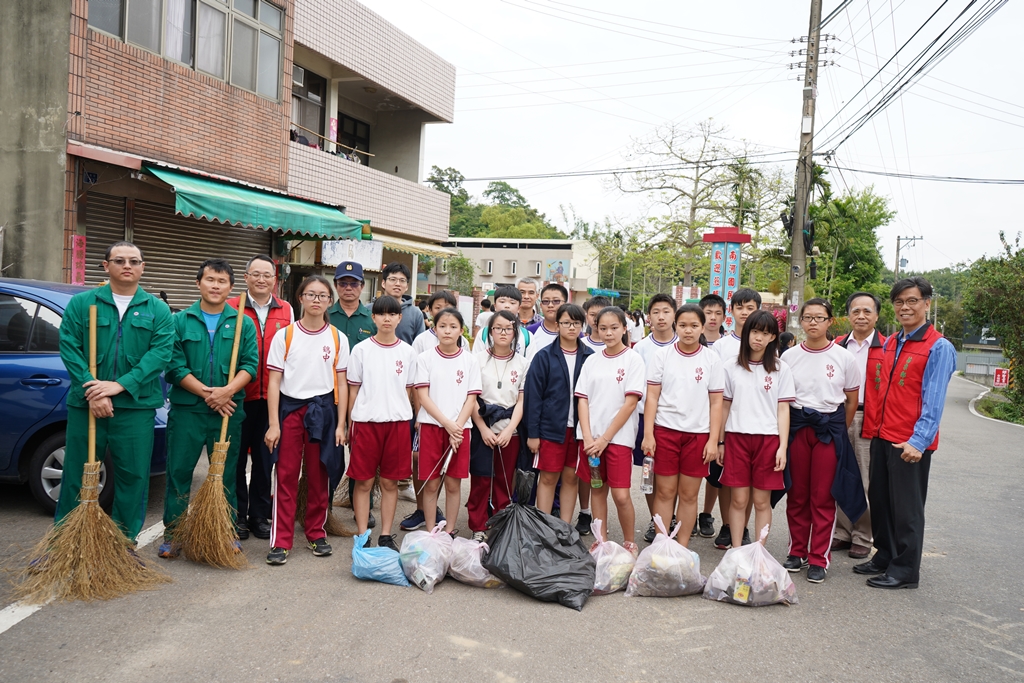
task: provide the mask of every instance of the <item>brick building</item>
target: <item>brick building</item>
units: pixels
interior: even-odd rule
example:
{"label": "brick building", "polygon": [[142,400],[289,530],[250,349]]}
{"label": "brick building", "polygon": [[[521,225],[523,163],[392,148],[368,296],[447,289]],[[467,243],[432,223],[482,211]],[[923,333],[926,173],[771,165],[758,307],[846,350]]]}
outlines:
{"label": "brick building", "polygon": [[415,273],[418,255],[446,256],[449,196],[420,184],[425,124],[452,122],[455,68],[354,0],[11,0],[0,7],[0,86],[5,94],[0,121],[0,207],[5,275],[71,282],[100,282],[103,251],[112,240],[129,239],[145,250],[147,268],[143,283],[150,291],[165,291],[175,307],[195,299],[195,268],[204,257],[226,256],[240,273],[247,258],[259,252],[274,255],[292,287],[306,273],[332,271],[331,264],[344,257],[360,259],[368,271],[379,271],[381,264],[402,259]]}

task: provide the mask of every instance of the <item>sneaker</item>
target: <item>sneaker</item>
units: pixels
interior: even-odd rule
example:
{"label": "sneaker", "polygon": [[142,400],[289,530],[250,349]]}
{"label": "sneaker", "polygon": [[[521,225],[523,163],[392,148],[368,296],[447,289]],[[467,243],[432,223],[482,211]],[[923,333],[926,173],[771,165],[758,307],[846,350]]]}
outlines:
{"label": "sneaker", "polygon": [[418,509],[405,517],[400,524],[400,529],[404,531],[411,531],[419,529],[425,526],[425,517],[422,510]]}
{"label": "sneaker", "polygon": [[657,532],[654,521],[652,519],[643,537],[645,542],[649,543],[653,542]]}
{"label": "sneaker", "polygon": [[714,517],[709,513],[699,513],[698,518],[699,536],[709,538],[715,536],[714,527]]}
{"label": "sneaker", "polygon": [[639,553],[639,549],[636,543],[627,541],[623,543],[623,548],[632,554],[634,560],[638,558]]}
{"label": "sneaker", "polygon": [[746,546],[752,543],[751,538],[748,529],[745,528],[743,534],[742,541],[742,545]]}
{"label": "sneaker", "polygon": [[412,502],[416,502],[416,498],[415,493],[413,486],[407,486],[409,487],[399,488],[398,491],[398,499],[402,501]]}
{"label": "sneaker", "polygon": [[436,507],[435,518],[435,525],[441,522],[447,521],[439,507]]}
{"label": "sneaker", "polygon": [[398,547],[394,541],[392,535],[381,535],[378,539],[378,546],[382,548],[390,548],[396,552],[400,552]]}
{"label": "sneaker", "polygon": [[309,541],[308,546],[313,552],[314,556],[321,557],[332,555],[332,548],[325,538],[320,538],[312,541]]}
{"label": "sneaker", "polygon": [[794,555],[789,555],[782,566],[791,573],[797,573],[808,566],[808,560]]}
{"label": "sneaker", "polygon": [[455,529],[450,532],[449,531],[449,536],[454,540],[458,535],[460,530],[459,529]]}
{"label": "sneaker", "polygon": [[580,512],[578,515],[575,527],[580,536],[586,536],[591,534],[591,527],[593,519],[591,514]]}
{"label": "sneaker", "polygon": [[730,525],[726,524],[723,524],[717,537],[714,542],[715,547],[718,549],[727,549],[732,546]]}
{"label": "sneaker", "polygon": [[827,572],[825,568],[817,565],[808,566],[807,575],[807,581],[814,583],[823,583],[825,580]]}
{"label": "sneaker", "polygon": [[368,515],[367,529],[371,529],[375,528],[377,521],[371,510]]}
{"label": "sneaker", "polygon": [[482,542],[480,543],[486,542],[486,533],[482,531],[477,531],[472,534],[472,540],[478,542]]}
{"label": "sneaker", "polygon": [[180,555],[181,551],[180,545],[171,541],[165,540],[159,547],[158,552],[158,556],[165,559],[171,559],[176,558]]}
{"label": "sneaker", "polygon": [[288,549],[280,547],[273,547],[267,556],[266,561],[268,565],[284,565],[287,561]]}
{"label": "sneaker", "polygon": [[247,540],[250,536],[250,531],[246,523],[242,522],[236,525],[236,534],[239,540]]}

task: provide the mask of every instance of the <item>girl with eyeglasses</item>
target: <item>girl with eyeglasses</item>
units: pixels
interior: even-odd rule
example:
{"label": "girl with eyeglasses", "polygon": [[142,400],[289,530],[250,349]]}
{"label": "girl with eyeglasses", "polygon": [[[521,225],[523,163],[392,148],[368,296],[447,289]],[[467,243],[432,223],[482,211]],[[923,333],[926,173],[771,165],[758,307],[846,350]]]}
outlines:
{"label": "girl with eyeglasses", "polygon": [[469,526],[475,540],[484,541],[487,521],[491,515],[505,508],[510,502],[520,443],[518,428],[523,415],[523,394],[528,365],[527,360],[520,354],[515,353],[519,325],[515,315],[509,311],[498,311],[487,322],[487,353],[476,356],[481,363],[481,379],[482,391],[472,415],[473,424],[470,463],[471,487],[468,502]]}
{"label": "girl with eyeglasses", "polygon": [[787,517],[791,539],[785,566],[792,573],[807,567],[807,580],[814,583],[823,583],[830,560],[830,551],[836,513],[836,503],[832,490],[837,473],[837,456],[844,449],[852,455],[847,429],[855,417],[858,403],[860,376],[853,353],[827,338],[827,331],[834,321],[832,305],[826,299],[812,298],[800,308],[800,323],[807,339],[785,353],[781,360],[792,372],[795,388],[795,399],[791,409],[789,437],[789,467],[792,483],[787,494]]}
{"label": "girl with eyeglasses", "polygon": [[308,545],[315,556],[326,556],[332,553],[324,528],[329,510],[329,495],[340,479],[343,466],[342,446],[347,442],[346,419],[348,392],[346,376],[349,353],[348,339],[327,321],[326,312],[332,301],[330,282],[315,274],[304,279],[295,293],[303,311],[301,318],[273,337],[267,359],[269,373],[268,402],[269,426],[264,440],[274,460],[273,516],[268,565],[285,564],[293,542],[299,477],[304,462],[307,487],[307,501],[303,526]]}

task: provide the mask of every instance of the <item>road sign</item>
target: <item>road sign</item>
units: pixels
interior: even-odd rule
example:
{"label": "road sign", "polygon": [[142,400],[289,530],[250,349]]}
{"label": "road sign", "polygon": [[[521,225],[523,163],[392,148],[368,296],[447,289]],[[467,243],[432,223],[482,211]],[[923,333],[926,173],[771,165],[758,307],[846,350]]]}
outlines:
{"label": "road sign", "polygon": [[993,385],[996,388],[1006,388],[1009,383],[1010,372],[1008,368],[994,368]]}

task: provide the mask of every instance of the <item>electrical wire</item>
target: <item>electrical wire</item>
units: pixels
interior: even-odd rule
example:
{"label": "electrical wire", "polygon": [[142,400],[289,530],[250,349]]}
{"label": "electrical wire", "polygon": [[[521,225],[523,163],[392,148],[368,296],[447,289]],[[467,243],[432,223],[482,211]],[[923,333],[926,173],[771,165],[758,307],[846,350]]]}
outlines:
{"label": "electrical wire", "polygon": [[1002,178],[988,178],[918,174],[888,172],[876,170],[852,168],[841,166],[826,160],[823,165],[841,172],[844,170],[850,172],[881,176],[897,177],[913,180],[959,183],[998,185],[1024,185],[1024,179]]}

